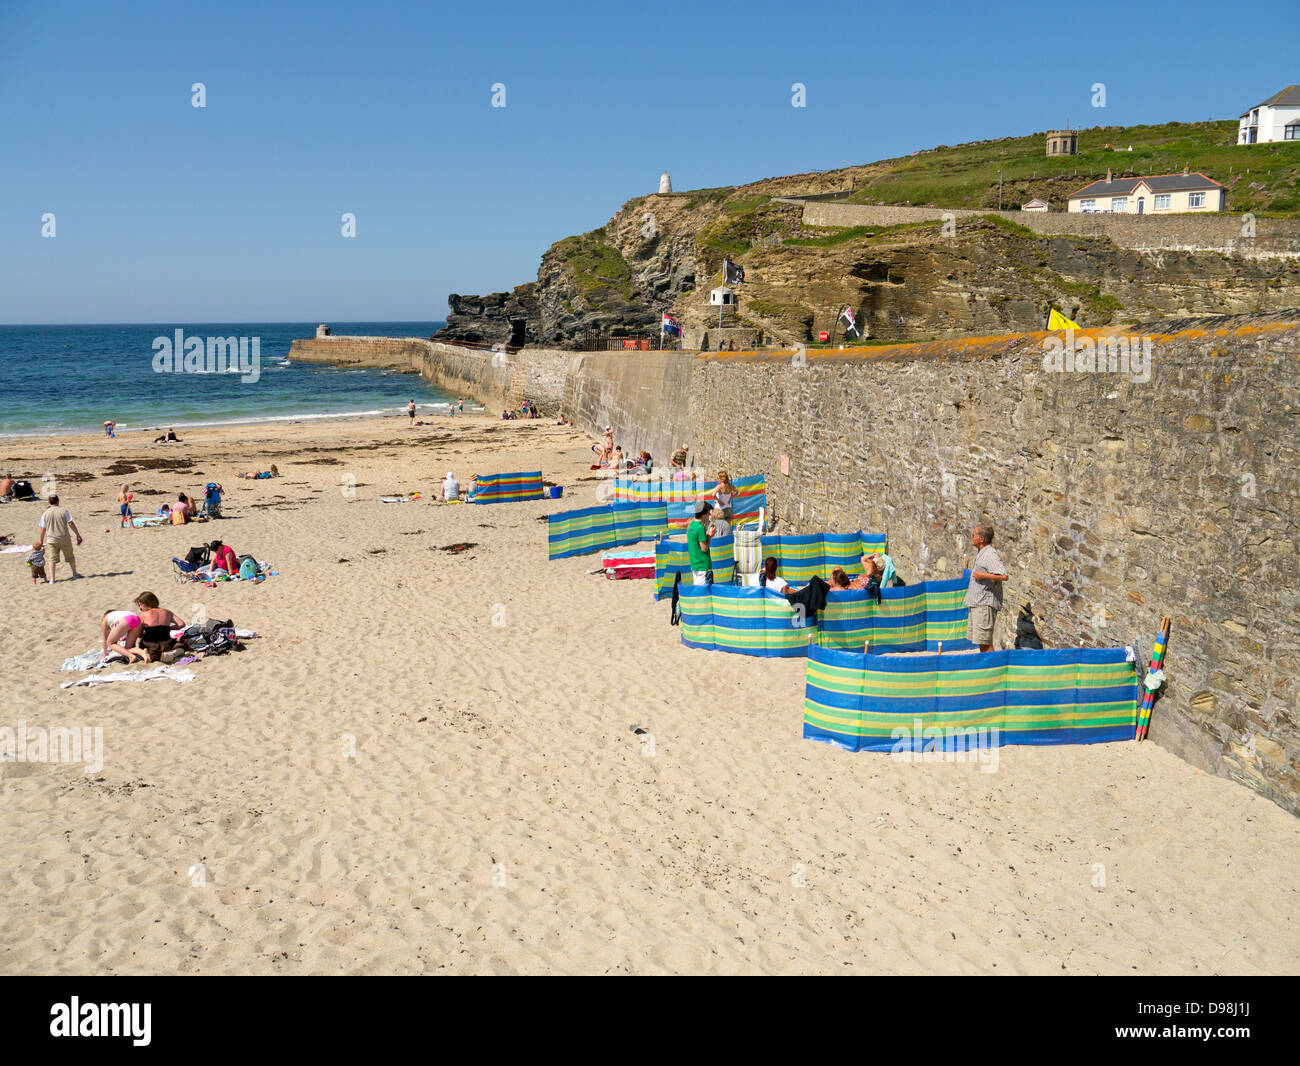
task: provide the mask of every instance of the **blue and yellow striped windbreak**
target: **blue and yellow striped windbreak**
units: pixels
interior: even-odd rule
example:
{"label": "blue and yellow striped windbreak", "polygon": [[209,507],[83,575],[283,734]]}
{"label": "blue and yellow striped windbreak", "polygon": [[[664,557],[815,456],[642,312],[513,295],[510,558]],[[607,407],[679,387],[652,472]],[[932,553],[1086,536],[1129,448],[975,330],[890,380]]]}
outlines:
{"label": "blue and yellow striped windbreak", "polygon": [[692,586],[690,577],[684,577],[679,592],[681,640],[684,646],[764,657],[795,657],[805,655],[810,641],[816,637],[815,622],[799,626],[800,618],[784,595],[764,588],[726,585]]}
{"label": "blue and yellow striped windbreak", "polygon": [[[743,654],[784,657],[802,654],[810,642],[833,648],[866,650],[876,653],[936,650],[964,650],[973,647],[965,637],[968,612],[962,602],[967,582],[966,578],[883,590],[880,604],[863,590],[830,590],[825,608],[801,627],[799,614],[784,595],[766,589],[718,584],[688,589],[689,577],[681,584],[682,642],[688,646]],[[666,587],[671,592],[671,574]]]}
{"label": "blue and yellow striped windbreak", "polygon": [[[683,580],[688,584],[692,581],[687,545],[684,540],[663,539],[655,545],[655,581],[654,596],[656,600],[671,594],[677,572],[687,575]],[[710,538],[710,555],[715,582],[730,584],[734,577],[734,535]]]}
{"label": "blue and yellow striped windbreak", "polygon": [[937,650],[941,644],[944,650],[963,650],[973,647],[966,638],[968,615],[964,600],[969,581],[969,570],[962,578],[943,581],[929,581],[909,586],[882,589],[879,604],[863,590],[834,590],[828,596],[826,609],[818,615],[819,641],[822,646],[836,648],[894,652]]}
{"label": "blue and yellow striped windbreak", "polygon": [[1138,704],[1138,685],[1135,666],[1126,649],[1007,650],[982,654],[880,656],[813,646],[808,651],[803,737],[830,743],[855,751],[965,751],[984,745],[1091,743],[1132,739]]}
{"label": "blue and yellow striped windbreak", "polygon": [[652,539],[668,532],[665,504],[621,503],[557,513],[548,516],[548,556],[550,560],[592,553],[605,549]]}
{"label": "blue and yellow striped windbreak", "polygon": [[542,472],[524,472],[499,474],[479,475],[475,478],[472,502],[480,504],[534,500],[543,498]]}
{"label": "blue and yellow striped windbreak", "polygon": [[851,576],[862,573],[861,557],[865,554],[886,551],[886,538],[884,534],[857,532],[843,534],[823,533],[796,535],[768,535],[760,538],[760,559],[775,557],[778,561],[778,574],[791,584],[805,584],[815,575],[829,581],[832,572],[837,566]]}

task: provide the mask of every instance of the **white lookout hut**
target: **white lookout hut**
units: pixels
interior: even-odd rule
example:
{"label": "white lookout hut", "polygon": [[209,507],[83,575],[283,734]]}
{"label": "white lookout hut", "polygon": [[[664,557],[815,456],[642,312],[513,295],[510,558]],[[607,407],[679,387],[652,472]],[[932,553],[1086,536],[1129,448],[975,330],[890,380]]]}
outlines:
{"label": "white lookout hut", "polygon": [[666,171],[661,174],[659,181],[659,186],[658,190],[659,194],[669,194],[673,192],[669,173]]}
{"label": "white lookout hut", "polygon": [[711,290],[709,300],[711,306],[722,307],[729,307],[734,308],[736,305],[736,297],[734,292],[731,288],[724,286],[720,286]]}

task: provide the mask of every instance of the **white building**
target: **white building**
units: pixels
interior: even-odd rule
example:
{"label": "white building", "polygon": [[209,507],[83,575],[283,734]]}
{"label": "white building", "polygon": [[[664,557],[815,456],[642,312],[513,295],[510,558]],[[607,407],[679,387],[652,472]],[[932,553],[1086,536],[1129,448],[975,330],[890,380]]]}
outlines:
{"label": "white building", "polygon": [[1068,211],[1072,213],[1115,213],[1138,214],[1209,213],[1221,211],[1226,207],[1226,188],[1200,172],[1166,175],[1132,177],[1113,180],[1109,170],[1107,178],[1090,184],[1071,194],[1068,201]]}
{"label": "white building", "polygon": [[1300,85],[1291,85],[1242,114],[1239,121],[1239,133],[1238,144],[1271,143],[1279,141],[1300,142]]}
{"label": "white building", "polygon": [[1020,210],[1023,212],[1046,212],[1051,210],[1050,203],[1040,198],[1035,198],[1021,205]]}

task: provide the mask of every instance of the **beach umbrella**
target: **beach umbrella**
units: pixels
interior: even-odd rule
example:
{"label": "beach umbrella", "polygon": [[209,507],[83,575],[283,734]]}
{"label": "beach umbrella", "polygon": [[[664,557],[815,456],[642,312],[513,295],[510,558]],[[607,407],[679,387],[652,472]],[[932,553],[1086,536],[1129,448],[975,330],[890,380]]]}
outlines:
{"label": "beach umbrella", "polygon": [[1172,621],[1168,615],[1162,618],[1160,631],[1155,641],[1149,668],[1145,679],[1141,705],[1139,712],[1136,733],[1136,741],[1144,740],[1147,734],[1156,693],[1163,684],[1165,679],[1163,667]]}

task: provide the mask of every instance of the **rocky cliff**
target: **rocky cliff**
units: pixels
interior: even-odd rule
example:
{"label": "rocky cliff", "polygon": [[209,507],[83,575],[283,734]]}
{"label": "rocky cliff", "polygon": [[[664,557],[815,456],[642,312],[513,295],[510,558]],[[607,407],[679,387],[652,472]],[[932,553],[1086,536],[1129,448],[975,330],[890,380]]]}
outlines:
{"label": "rocky cliff", "polygon": [[668,310],[683,322],[686,347],[717,347],[718,312],[708,306],[708,290],[717,284],[724,256],[744,265],[747,281],[738,288],[739,308],[722,322],[748,343],[811,343],[824,330],[835,338],[840,307],[853,307],[865,340],[910,341],[1041,328],[1052,305],[1087,327],[1121,325],[1162,317],[1276,311],[1300,305],[1300,257],[1254,257],[1211,251],[1145,252],[1119,246],[1107,236],[1044,235],[995,214],[885,226],[817,227],[805,225],[802,205],[779,198],[816,193],[834,177],[801,175],[737,187],[636,198],[599,229],[557,242],[543,256],[536,283],[487,297],[452,296],[444,340],[573,348],[605,347],[612,338],[658,334],[661,313]]}

